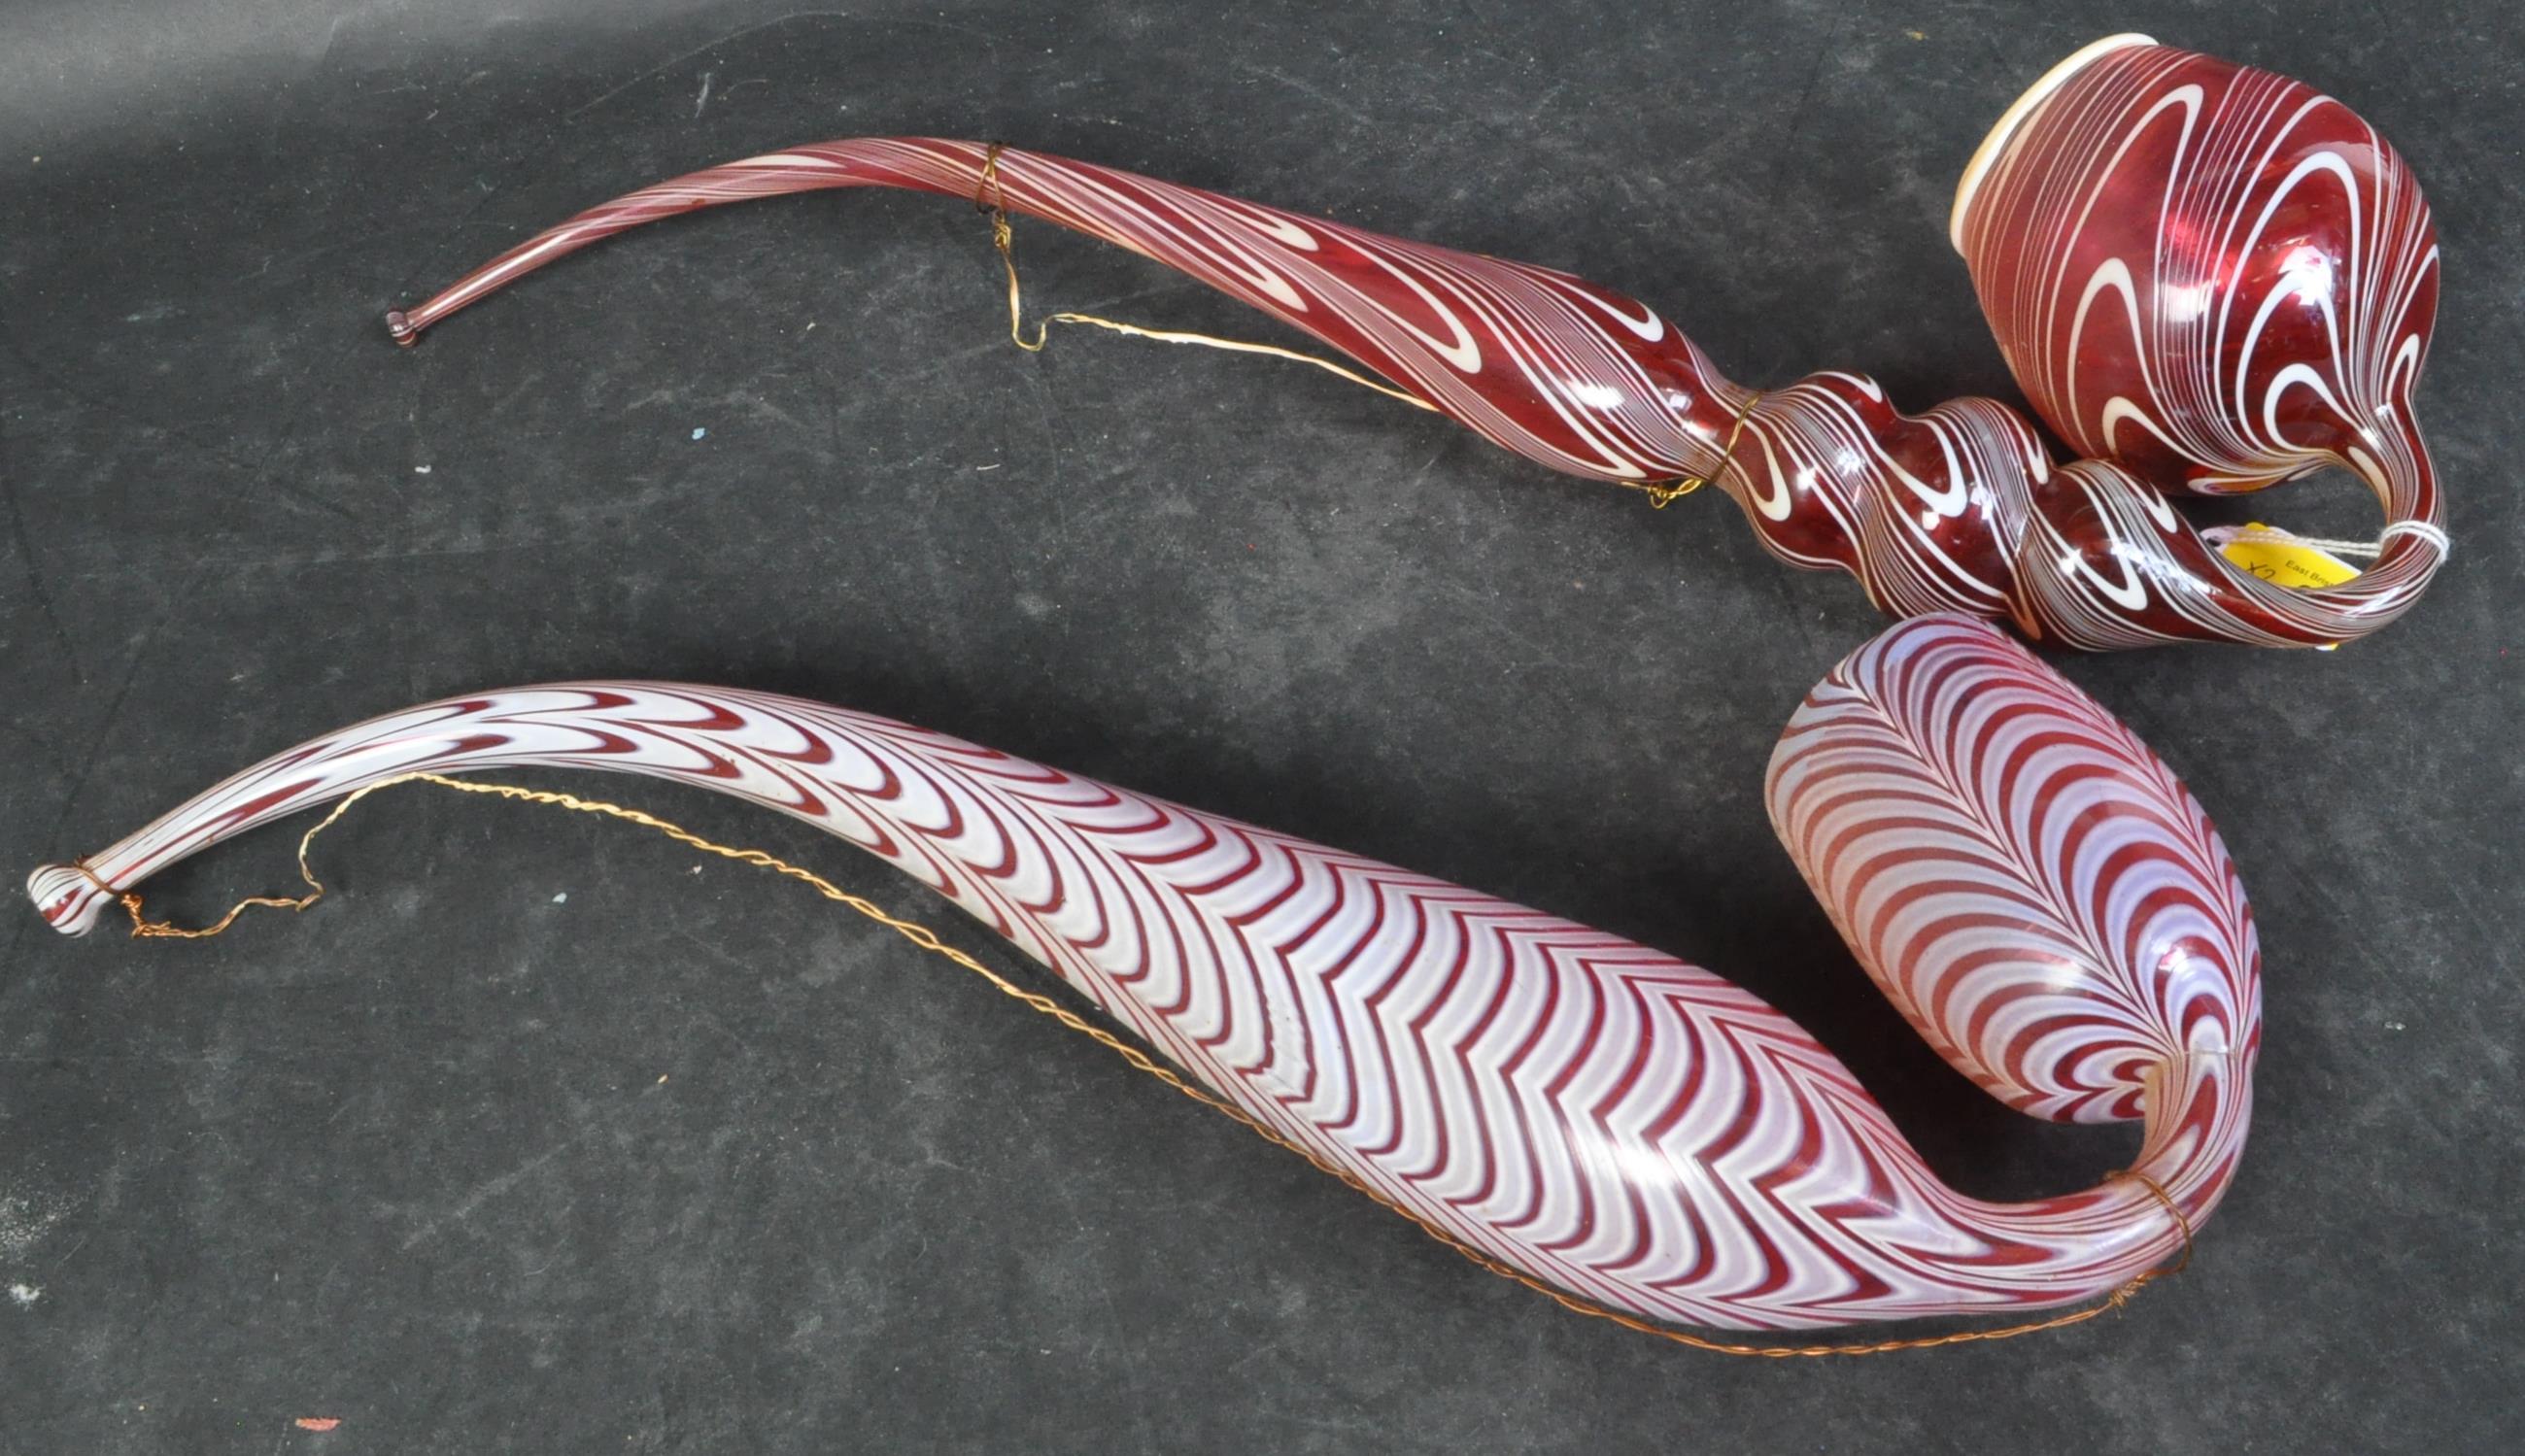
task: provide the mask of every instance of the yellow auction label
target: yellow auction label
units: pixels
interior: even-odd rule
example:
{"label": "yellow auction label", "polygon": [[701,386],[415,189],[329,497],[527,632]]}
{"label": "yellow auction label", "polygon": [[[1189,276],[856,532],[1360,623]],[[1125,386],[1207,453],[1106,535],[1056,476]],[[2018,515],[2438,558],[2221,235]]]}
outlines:
{"label": "yellow auction label", "polygon": [[[2218,549],[2226,560],[2260,578],[2282,586],[2302,589],[2332,587],[2358,576],[2358,570],[2328,553],[2302,543],[2262,539],[2238,539],[2226,543]],[[2258,532],[2272,529],[2255,522],[2245,527],[2248,531]]]}

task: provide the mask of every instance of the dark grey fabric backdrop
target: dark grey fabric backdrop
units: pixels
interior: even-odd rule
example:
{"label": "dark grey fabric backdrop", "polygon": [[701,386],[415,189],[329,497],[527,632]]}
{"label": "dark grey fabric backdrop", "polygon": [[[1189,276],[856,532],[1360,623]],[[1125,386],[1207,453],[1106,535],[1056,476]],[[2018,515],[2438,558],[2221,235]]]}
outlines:
{"label": "dark grey fabric backdrop", "polygon": [[[397,352],[376,315],[572,208],[673,171],[799,140],[870,131],[997,136],[1426,238],[1568,267],[1654,302],[1744,380],[1859,367],[1911,407],[2009,386],[1942,229],[1953,177],[1996,112],[2075,44],[2126,27],[2303,77],[2347,97],[2408,153],[2434,199],[2446,248],[2445,315],[2421,400],[2452,503],[2453,563],[2404,624],[2334,655],[2184,649],[2061,664],[2172,760],[2224,826],[2257,904],[2269,961],[2257,1133],[2193,1270],[2115,1316],[2037,1340],[1859,1362],[1746,1363],[1676,1350],[1554,1309],[974,983],[788,886],[599,823],[413,791],[365,806],[321,847],[338,898],[201,945],[56,941],[22,910],[0,933],[0,1448],[9,1451],[2234,1451],[2512,1449],[2518,1370],[2518,694],[2519,22],[2512,6],[2068,4],[1259,5],[637,4],[20,3],[0,16],[0,865],[89,850],[252,757],[351,719],[457,689],[608,672],[742,683],[882,711],[1407,864],[1628,934],[1716,968],[1788,1009],[1852,1062],[1951,1179],[1994,1196],[2084,1186],[2132,1144],[2015,1118],[1947,1072],[1875,997],[1769,838],[1758,792],[1771,739],[1809,683],[1881,625],[1851,582],[1776,566],[1715,493],[1659,514],[1304,368],[1075,334],[1035,358],[1009,349],[984,227],[956,203],[841,193],[710,214],[590,253]],[[1019,236],[1038,301],[1237,334],[1267,327],[1150,264],[1030,224]],[[608,786],[720,836],[773,847],[935,918],[913,890],[790,825],[650,786]],[[166,877],[161,906],[195,917],[290,876],[278,829]],[[2254,505],[2302,529],[2363,532],[2371,512],[2338,482]]]}

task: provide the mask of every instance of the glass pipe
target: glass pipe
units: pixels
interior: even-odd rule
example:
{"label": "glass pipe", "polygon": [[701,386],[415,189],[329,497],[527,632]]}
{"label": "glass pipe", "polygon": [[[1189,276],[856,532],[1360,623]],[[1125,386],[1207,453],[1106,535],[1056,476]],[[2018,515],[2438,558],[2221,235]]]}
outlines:
{"label": "glass pipe", "polygon": [[[1634,484],[1708,478],[1728,491],[1771,553],[1794,565],[1851,572],[1880,608],[1901,617],[1944,609],[2013,619],[2028,635],[2094,650],[2188,639],[2323,646],[2366,634],[2411,606],[2447,552],[2441,506],[2409,403],[2434,319],[2438,257],[2426,202],[2400,157],[2349,109],[2299,82],[2121,35],[2074,54],[2009,110],[1974,158],[1959,188],[1953,230],[2009,364],[2042,415],[2092,459],[2058,468],[2027,420],[2002,403],[1967,397],[1906,416],[1866,375],[1830,370],[1761,394],[1725,379],[1675,327],[1635,300],[1556,270],[1418,244],[1084,163],[972,142],[915,138],[833,140],[716,167],[633,192],[538,234],[387,322],[400,342],[532,269],[623,229],[703,207],[821,188],[878,184],[971,198],[1085,232],[1173,267],[1339,349],[1487,439],[1570,474]],[[2374,568],[2335,587],[2298,589],[2267,582],[2226,561],[2175,511],[2164,491],[2243,492],[2335,463],[2357,472],[2389,518]]]}
{"label": "glass pipe", "polygon": [[2260,1024],[2258,941],[2235,867],[2207,816],[2165,765],[2112,716],[1987,622],[1949,613],[1900,623],[1842,662],[1796,709],[1769,762],[1767,806],[1788,850],[1877,985],[1948,1061],[2007,1105],[2051,1121],[2142,1121],[2137,1176],[2024,1203],[1975,1199],[1942,1183],[1843,1064],[1791,1020],[1717,975],[1645,946],[1456,886],[863,713],[762,693],[650,682],[576,683],[475,694],[396,712],[291,749],[210,789],[99,854],[30,876],[33,901],[58,930],[84,933],[115,895],[223,839],[414,770],[458,773],[530,765],[620,771],[708,788],[786,812],[889,861],[962,907],[1254,1121],[1435,1231],[1534,1279],[1623,1313],[1708,1328],[1786,1329],[2057,1306],[2117,1288],[2182,1247],[2229,1188],[2247,1131]]}

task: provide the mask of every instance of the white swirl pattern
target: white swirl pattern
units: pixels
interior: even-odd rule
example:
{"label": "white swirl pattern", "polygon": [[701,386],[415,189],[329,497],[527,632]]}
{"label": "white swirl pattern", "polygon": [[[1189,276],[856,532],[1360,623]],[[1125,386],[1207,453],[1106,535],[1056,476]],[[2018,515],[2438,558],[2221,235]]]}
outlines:
{"label": "white swirl pattern", "polygon": [[[2036,106],[2005,122],[1957,199],[1955,235],[2009,365],[2042,416],[2077,450],[2122,467],[2067,466],[2054,518],[2100,522],[2104,550],[2087,553],[2091,577],[2120,576],[2104,607],[2058,570],[2035,586],[2075,637],[2119,647],[2206,635],[2272,646],[2330,640],[2406,610],[2442,561],[2449,546],[2441,498],[2410,404],[2435,317],[2441,259],[2429,208],[2407,166],[2378,132],[2341,103],[2298,81],[2125,36],[2104,44]],[[2329,464],[2351,469],[2375,492],[2387,523],[2376,567],[2324,593],[2300,593],[2246,575],[2201,593],[2199,541],[2163,503],[2128,490],[2126,471],[2189,491],[2251,492]]]}
{"label": "white swirl pattern", "polygon": [[[2143,45],[2094,50],[2035,105],[2012,112],[1967,178],[1956,232],[2012,367],[2048,418],[2097,458],[2056,471],[2033,427],[2005,405],[1965,398],[1906,417],[1864,375],[1829,370],[1760,396],[1728,380],[1673,326],[1635,300],[1556,270],[1416,243],[1064,158],[942,138],[860,138],[822,142],[696,171],[592,208],[492,260],[388,324],[401,342],[524,273],[624,229],[704,207],[822,188],[876,185],[993,200],[1168,265],[1340,349],[1491,441],[1567,474],[1637,484],[1708,477],[1734,497],[1769,552],[1796,566],[1847,570],[1891,614],[1954,610],[2016,620],[2028,633],[2090,650],[2192,639],[2314,646],[2361,636],[2409,607],[2443,559],[2447,537],[2408,402],[2434,313],[2436,254],[2426,207],[2401,161],[2346,110],[2297,83],[2192,54]],[[2358,580],[2319,591],[2279,588],[2228,563],[2171,508],[2160,489],[2247,489],[2328,461],[2355,468],[2377,488],[2390,516],[2382,559]]]}

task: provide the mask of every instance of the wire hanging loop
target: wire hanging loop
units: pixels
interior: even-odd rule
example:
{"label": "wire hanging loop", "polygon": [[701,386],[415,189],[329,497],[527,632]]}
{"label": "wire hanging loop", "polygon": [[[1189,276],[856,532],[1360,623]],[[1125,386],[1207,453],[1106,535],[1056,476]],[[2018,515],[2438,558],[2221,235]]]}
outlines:
{"label": "wire hanging loop", "polygon": [[1735,413],[1717,461],[1707,474],[1685,476],[1670,482],[1623,482],[1647,495],[1653,510],[1662,510],[1677,500],[1723,476],[1732,461],[1737,444],[1749,415],[1755,406],[1763,396],[1763,391],[1756,390],[1751,392]]}
{"label": "wire hanging loop", "polygon": [[1554,1286],[1456,1238],[1345,1170],[1155,1059],[1151,1054],[1042,994],[1024,988],[950,944],[921,922],[904,919],[817,874],[759,849],[722,845],[639,809],[552,791],[459,779],[428,771],[416,771],[371,783],[345,797],[300,839],[297,861],[309,893],[298,898],[255,897],[239,901],[213,925],[194,930],[146,920],[140,895],[117,890],[81,863],[74,866],[125,908],[137,938],[205,939],[225,932],[247,908],[264,906],[305,911],[327,893],[309,865],[311,843],[370,794],[405,783],[425,783],[461,793],[541,804],[631,822],[697,850],[763,868],[792,879],[979,977],[999,992],[1114,1053],[1130,1067],[1232,1120],[1416,1226],[1421,1232],[1487,1272],[1508,1279],[1577,1314],[1683,1346],[1711,1353],[1766,1359],[1851,1357],[2002,1340],[2081,1324],[2121,1307],[2145,1286],[2187,1269],[2194,1252],[2194,1229],[2177,1202],[2155,1180],[2133,1170],[2117,1170],[2106,1177],[2138,1181],[2163,1206],[2181,1236],[2180,1255],[2173,1264],[2141,1272],[2091,1305],[2024,1324],[1861,1343],[1785,1345],[1722,1341],[1664,1327]]}
{"label": "wire hanging loop", "polygon": [[1437,408],[1421,398],[1322,358],[1272,345],[1223,338],[1195,332],[1157,329],[1078,312],[1055,313],[1037,323],[1033,338],[1027,338],[1023,326],[1021,289],[1014,259],[1013,234],[1000,174],[1000,159],[1006,144],[991,142],[979,170],[973,206],[990,218],[993,242],[1007,276],[1011,339],[1022,350],[1039,353],[1047,346],[1049,327],[1055,323],[1088,324],[1125,335],[1162,342],[1191,344],[1227,351],[1278,358],[1310,364],[1387,397],[1437,413]]}

